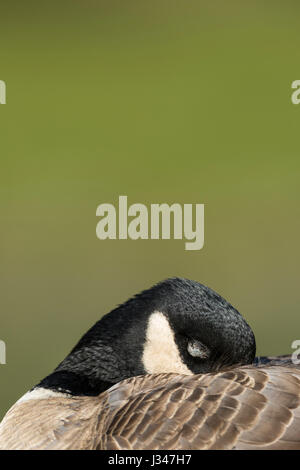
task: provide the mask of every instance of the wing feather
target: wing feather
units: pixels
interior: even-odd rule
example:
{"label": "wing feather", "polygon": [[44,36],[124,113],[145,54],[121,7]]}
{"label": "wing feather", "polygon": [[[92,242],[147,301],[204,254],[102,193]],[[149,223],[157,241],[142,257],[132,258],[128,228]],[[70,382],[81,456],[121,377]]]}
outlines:
{"label": "wing feather", "polygon": [[184,449],[300,449],[300,369],[285,361],[281,362],[277,359],[267,362],[263,361],[256,366],[236,367],[230,370],[203,375],[158,374],[135,377],[119,383],[97,397],[58,397],[17,403],[6,415],[0,426],[0,449],[109,449],[113,450],[128,449]]}
{"label": "wing feather", "polygon": [[[130,400],[134,401],[136,406],[131,409],[131,413],[138,415],[138,427],[131,426],[129,433],[115,425],[115,417],[110,415],[105,433],[109,436],[126,435],[133,449],[261,449],[300,448],[300,369],[289,364],[277,365],[272,363],[256,367],[250,366],[238,367],[228,371],[205,375],[185,376],[169,374],[168,380],[161,384],[158,375],[131,379],[118,385],[130,388]],[[138,380],[144,381],[143,386],[137,385]],[[137,405],[135,390],[139,400]],[[165,373],[160,378],[165,379]],[[152,379],[155,386],[151,386]],[[123,413],[121,408],[118,413]]]}

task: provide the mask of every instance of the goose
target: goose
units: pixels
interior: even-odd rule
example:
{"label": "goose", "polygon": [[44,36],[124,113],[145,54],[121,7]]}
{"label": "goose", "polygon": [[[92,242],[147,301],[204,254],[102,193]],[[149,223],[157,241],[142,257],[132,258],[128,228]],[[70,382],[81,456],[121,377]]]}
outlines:
{"label": "goose", "polygon": [[123,449],[178,450],[203,449],[300,449],[300,368],[293,364],[289,357],[255,358],[256,346],[254,334],[245,319],[231,304],[211,289],[195,281],[179,278],[170,278],[135,296],[100,319],[82,338],[56,369],[17,401],[7,413],[0,425],[0,449],[119,450]]}

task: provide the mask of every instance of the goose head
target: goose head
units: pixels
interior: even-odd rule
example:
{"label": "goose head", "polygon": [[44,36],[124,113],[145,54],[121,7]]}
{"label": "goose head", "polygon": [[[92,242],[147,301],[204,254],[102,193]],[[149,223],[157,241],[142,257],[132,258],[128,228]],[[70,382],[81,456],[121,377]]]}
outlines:
{"label": "goose head", "polygon": [[208,373],[232,365],[242,365],[252,363],[254,359],[256,350],[254,335],[250,327],[238,311],[223,298],[211,289],[197,282],[179,278],[170,278],[140,293],[101,318],[80,340],[73,349],[54,371],[39,383],[34,389],[41,388],[73,395],[96,395],[124,379],[139,375],[161,373],[194,374]]}

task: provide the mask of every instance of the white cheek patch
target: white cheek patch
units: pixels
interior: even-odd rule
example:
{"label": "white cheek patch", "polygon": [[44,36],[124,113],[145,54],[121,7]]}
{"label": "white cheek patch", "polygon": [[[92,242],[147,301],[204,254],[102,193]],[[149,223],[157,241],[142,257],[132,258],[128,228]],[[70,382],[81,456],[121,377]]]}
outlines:
{"label": "white cheek patch", "polygon": [[149,319],[146,335],[146,341],[144,346],[143,359],[143,364],[147,373],[176,373],[188,375],[192,375],[192,373],[183,362],[180,356],[178,348],[176,344],[173,332],[166,317],[160,312],[157,311],[152,313]]}

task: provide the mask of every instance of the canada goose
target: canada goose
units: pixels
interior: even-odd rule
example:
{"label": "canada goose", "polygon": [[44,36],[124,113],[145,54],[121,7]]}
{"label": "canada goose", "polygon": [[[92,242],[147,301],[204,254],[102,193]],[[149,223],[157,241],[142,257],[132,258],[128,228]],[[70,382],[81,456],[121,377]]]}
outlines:
{"label": "canada goose", "polygon": [[290,363],[288,358],[254,360],[256,348],[254,334],[239,312],[214,291],[194,281],[174,277],[162,282],[134,297],[105,316],[89,330],[56,369],[16,403],[7,413],[0,426],[0,449],[229,449],[300,449],[300,369]]}

